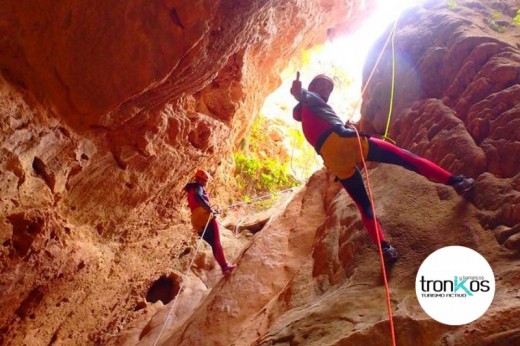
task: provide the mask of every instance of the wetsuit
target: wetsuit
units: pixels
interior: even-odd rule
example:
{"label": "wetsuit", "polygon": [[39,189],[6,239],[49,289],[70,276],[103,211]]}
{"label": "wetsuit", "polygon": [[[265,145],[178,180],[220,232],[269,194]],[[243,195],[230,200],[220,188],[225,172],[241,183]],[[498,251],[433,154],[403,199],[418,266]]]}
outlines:
{"label": "wetsuit", "polygon": [[456,178],[448,172],[435,164],[408,151],[400,148],[392,144],[369,136],[361,132],[360,137],[362,150],[360,151],[357,136],[354,129],[346,127],[332,108],[317,94],[303,89],[298,103],[293,112],[293,118],[302,123],[302,129],[305,137],[323,159],[325,165],[340,181],[342,185],[354,201],[360,211],[363,223],[373,241],[377,241],[376,231],[381,241],[385,240],[380,224],[375,225],[373,217],[373,210],[357,165],[362,163],[362,157],[367,161],[393,164],[421,174],[431,181],[442,183],[448,185],[453,185]]}
{"label": "wetsuit", "polygon": [[[195,183],[188,183],[184,189],[188,195],[188,204],[191,211],[191,221],[195,232],[211,245],[214,256],[219,265],[223,268],[227,267],[227,263],[225,257],[223,249],[220,242],[220,233],[218,223],[212,212],[207,194],[203,187],[199,184]],[[211,217],[209,224],[207,220]],[[207,224],[205,232],[203,231]]]}

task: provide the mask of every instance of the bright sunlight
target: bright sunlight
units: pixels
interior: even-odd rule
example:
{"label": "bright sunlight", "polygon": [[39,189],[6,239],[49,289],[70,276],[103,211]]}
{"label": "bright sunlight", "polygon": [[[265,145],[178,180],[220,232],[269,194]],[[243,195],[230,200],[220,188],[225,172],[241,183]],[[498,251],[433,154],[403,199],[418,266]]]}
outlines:
{"label": "bright sunlight", "polygon": [[[360,105],[362,74],[363,65],[370,49],[378,38],[382,36],[404,10],[425,1],[426,0],[378,0],[373,14],[367,18],[357,31],[347,36],[339,37],[320,46],[304,52],[302,58],[301,79],[305,88],[313,77],[321,72],[334,77],[336,85],[329,102],[343,120],[349,119],[355,122],[360,118],[359,110]],[[281,117],[292,122],[292,108],[296,103],[289,92],[292,81],[295,77],[295,72],[293,68],[288,68],[281,75],[283,82],[281,86],[266,99],[261,112],[268,117]]]}
{"label": "bright sunlight", "polygon": [[[362,72],[364,62],[371,48],[379,37],[383,36],[387,30],[395,21],[404,10],[425,1],[426,0],[377,0],[377,4],[371,16],[367,18],[357,31],[347,36],[339,37],[304,52],[301,58],[301,79],[305,89],[316,74],[324,73],[334,78],[335,82],[335,89],[330,98],[329,103],[342,119],[357,122],[360,117]],[[282,85],[277,90],[267,97],[259,114],[268,118],[278,118],[284,120],[289,128],[286,133],[300,132],[300,124],[292,119],[292,108],[297,104],[289,92],[292,82],[296,75],[295,66],[287,68],[281,75]],[[295,139],[288,135],[285,144],[291,154],[291,166],[292,174],[300,180],[306,179],[313,172],[321,166],[321,160],[315,153],[311,146],[307,145],[302,137],[300,145],[295,145]]]}

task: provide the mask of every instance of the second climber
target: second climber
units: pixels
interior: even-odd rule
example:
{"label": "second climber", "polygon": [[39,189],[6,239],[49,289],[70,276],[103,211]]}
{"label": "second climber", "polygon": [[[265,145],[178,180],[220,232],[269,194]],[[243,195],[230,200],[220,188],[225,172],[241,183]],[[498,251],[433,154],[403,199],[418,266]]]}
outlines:
{"label": "second climber", "polygon": [[227,263],[221,243],[219,226],[216,217],[218,211],[210,206],[209,198],[204,188],[211,177],[205,170],[197,170],[194,176],[193,181],[187,184],[183,190],[187,193],[188,203],[191,213],[191,222],[195,232],[211,245],[213,254],[216,260],[220,266],[223,274],[228,275],[237,265]]}

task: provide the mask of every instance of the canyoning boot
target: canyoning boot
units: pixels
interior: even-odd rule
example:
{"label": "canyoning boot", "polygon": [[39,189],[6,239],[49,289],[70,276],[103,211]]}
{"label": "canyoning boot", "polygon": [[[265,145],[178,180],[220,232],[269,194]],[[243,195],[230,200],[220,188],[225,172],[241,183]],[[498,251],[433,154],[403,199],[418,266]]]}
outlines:
{"label": "canyoning boot", "polygon": [[456,179],[456,183],[452,185],[455,190],[459,195],[463,196],[467,193],[474,188],[475,182],[476,181],[472,178],[468,178],[462,175],[460,175],[455,178]]}
{"label": "canyoning boot", "polygon": [[385,272],[381,271],[381,275],[379,284],[384,285],[385,281],[391,279],[391,277],[394,265],[397,261],[399,257],[397,250],[385,241],[381,242],[381,243]]}
{"label": "canyoning boot", "polygon": [[386,266],[393,266],[397,261],[399,257],[399,255],[396,249],[387,243],[382,245],[383,256],[384,260]]}
{"label": "canyoning boot", "polygon": [[236,264],[227,264],[226,266],[222,268],[222,272],[224,276],[227,276],[236,268]]}

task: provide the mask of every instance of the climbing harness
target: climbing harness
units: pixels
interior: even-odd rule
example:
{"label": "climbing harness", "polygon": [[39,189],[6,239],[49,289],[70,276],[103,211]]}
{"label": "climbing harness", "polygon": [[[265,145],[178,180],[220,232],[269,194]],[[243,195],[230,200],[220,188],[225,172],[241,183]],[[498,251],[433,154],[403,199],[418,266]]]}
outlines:
{"label": "climbing harness", "polygon": [[195,259],[198,252],[203,239],[205,233],[212,218],[209,216],[206,224],[200,237],[200,238],[197,242],[197,247],[195,251],[192,259],[186,271],[183,275],[183,279],[179,288],[179,290],[174,300],[166,318],[162,325],[160,332],[158,336],[153,345],[156,346],[160,339],[163,333],[165,327],[174,309],[180,295],[184,287],[185,278],[193,265]]}

